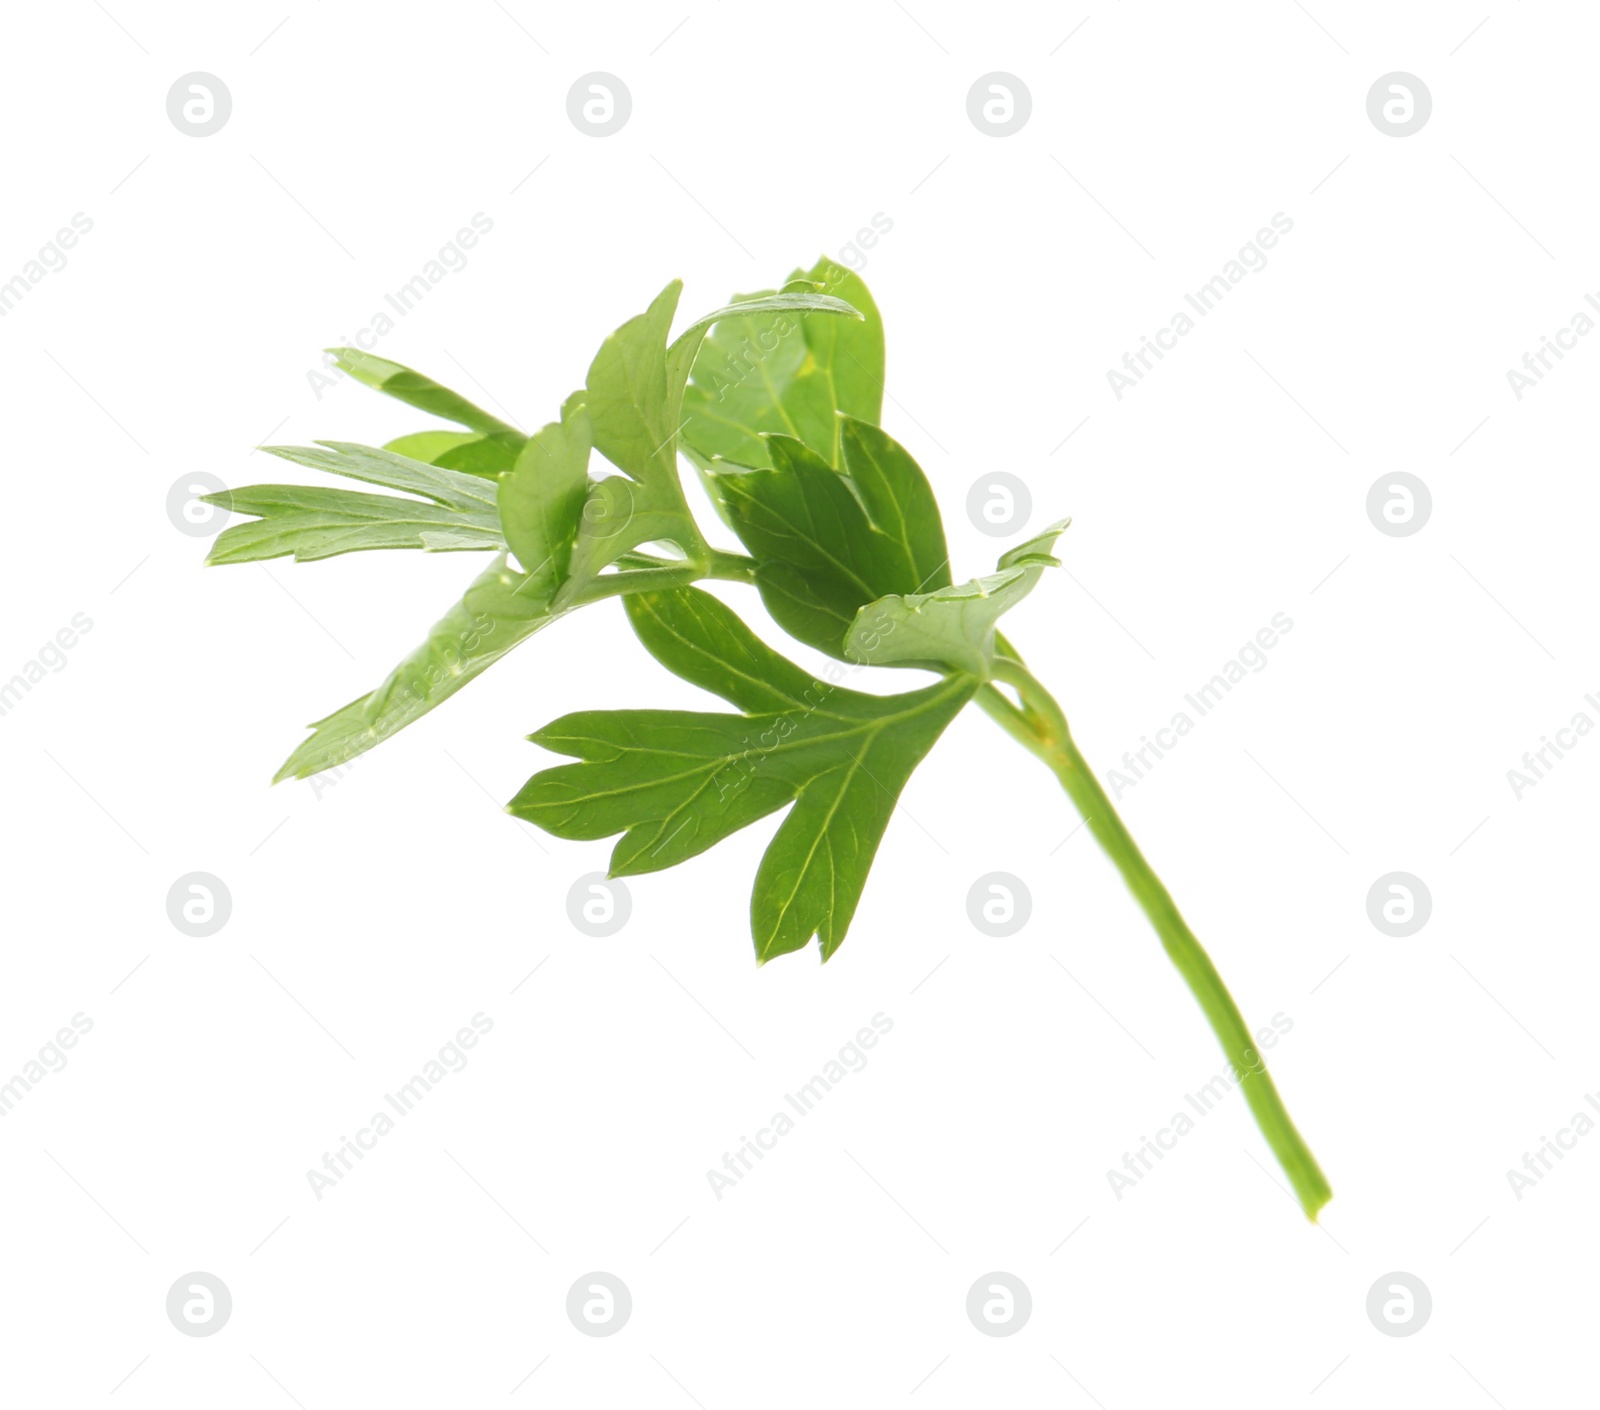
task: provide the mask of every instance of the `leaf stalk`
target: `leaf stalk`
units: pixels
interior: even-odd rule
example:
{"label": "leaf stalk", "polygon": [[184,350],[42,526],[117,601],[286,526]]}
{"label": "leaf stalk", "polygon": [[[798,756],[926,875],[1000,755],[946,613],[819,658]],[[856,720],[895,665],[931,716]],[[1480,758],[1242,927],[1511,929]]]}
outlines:
{"label": "leaf stalk", "polygon": [[982,709],[1050,768],[1154,927],[1165,950],[1194,995],[1218,1039],[1262,1133],[1285,1172],[1304,1211],[1312,1222],[1333,1194],[1326,1178],[1289,1116],[1252,1035],[1218,971],[1139,848],[1073,740],[1064,712],[1047,690],[1015,656],[1002,654],[995,659],[994,678],[1016,690],[1022,708],[1015,706],[992,684],[985,684],[974,697]]}

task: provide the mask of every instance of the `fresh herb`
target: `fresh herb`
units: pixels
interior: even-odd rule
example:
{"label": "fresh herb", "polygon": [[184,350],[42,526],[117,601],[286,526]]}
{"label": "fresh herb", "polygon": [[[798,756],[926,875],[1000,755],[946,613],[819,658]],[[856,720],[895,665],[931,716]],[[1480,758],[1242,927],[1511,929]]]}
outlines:
{"label": "fresh herb", "polygon": [[[337,442],[271,450],[285,459],[394,493],[277,484],[222,492],[207,499],[251,518],[219,534],[208,561],[231,564],[289,555],[303,561],[381,547],[495,554],[415,652],[372,692],[315,724],[276,776],[302,778],[349,761],[429,711],[543,626],[594,601],[618,597],[643,647],[671,672],[728,702],[734,711],[598,710],[567,715],[534,733],[533,742],[573,760],[533,775],[507,810],[565,839],[617,838],[610,873],[630,876],[675,866],[770,813],[788,809],[756,871],[750,914],[758,963],[818,942],[823,961],[842,945],[900,791],[954,716],[971,701],[1050,768],[1125,880],[1211,1023],[1262,1130],[1312,1219],[1332,1192],[1290,1120],[1234,1001],[1074,743],[1063,711],[999,630],[999,620],[1046,575],[1065,519],[1001,555],[993,573],[954,583],[935,496],[915,460],[880,427],[885,352],[879,312],[859,277],[824,260],[774,292],[739,298],[670,338],[678,283],[608,338],[557,419],[529,436],[417,372],[352,349],[332,350],[341,369],[365,384],[465,429],[425,429],[377,449]],[[709,578],[754,586],[773,620],[799,641],[857,667],[913,667],[938,673],[937,683],[902,694],[868,695],[817,679],[761,641],[726,604],[692,584]],[[712,548],[687,507],[678,456],[689,459],[744,553]]]}

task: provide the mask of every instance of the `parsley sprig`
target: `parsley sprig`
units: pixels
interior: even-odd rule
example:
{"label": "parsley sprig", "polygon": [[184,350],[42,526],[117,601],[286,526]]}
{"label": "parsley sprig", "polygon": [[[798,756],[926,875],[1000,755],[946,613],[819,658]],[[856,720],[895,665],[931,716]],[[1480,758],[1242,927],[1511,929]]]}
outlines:
{"label": "parsley sprig", "polygon": [[[607,338],[558,418],[529,436],[416,371],[354,349],[331,350],[353,378],[462,429],[428,428],[375,448],[339,442],[268,449],[287,460],[389,492],[276,483],[207,497],[249,519],[221,532],[207,561],[312,560],[358,550],[489,551],[494,559],[378,688],[316,723],[276,776],[303,778],[349,761],[427,713],[543,626],[599,600],[618,597],[642,646],[668,670],[726,702],[732,711],[594,710],[564,716],[532,734],[533,743],[571,760],[534,774],[507,807],[515,815],[569,840],[613,838],[612,875],[639,875],[683,863],[760,818],[787,809],[757,868],[750,908],[758,962],[818,943],[824,961],[843,944],[901,790],[953,718],[972,701],[1051,770],[1133,893],[1216,1033],[1262,1130],[1312,1219],[1332,1192],[1289,1118],[1246,1025],[1217,971],[1130,835],[1074,741],[1064,712],[999,629],[999,622],[1050,570],[1065,519],[1001,555],[991,574],[954,582],[939,509],[921,467],[880,427],[885,349],[880,314],[860,277],[825,260],[775,291],[739,298],[671,336],[679,283]],[[896,695],[865,694],[817,679],[757,637],[730,607],[693,584],[716,579],[753,586],[773,620],[799,642],[853,665],[934,671],[936,683]],[[679,473],[680,455],[692,464],[743,553],[713,548],[689,509]]]}

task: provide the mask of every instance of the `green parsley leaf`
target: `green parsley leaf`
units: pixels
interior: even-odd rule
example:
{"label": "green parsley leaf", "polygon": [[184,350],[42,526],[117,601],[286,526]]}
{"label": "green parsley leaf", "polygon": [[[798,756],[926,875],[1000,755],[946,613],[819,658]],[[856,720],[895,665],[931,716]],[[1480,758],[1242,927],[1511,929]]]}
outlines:
{"label": "green parsley leaf", "polygon": [[323,441],[312,447],[270,446],[261,449],[293,463],[428,498],[443,506],[469,512],[494,511],[496,490],[477,477],[407,458],[393,452],[347,442]]}
{"label": "green parsley leaf", "polygon": [[[647,311],[621,326],[605,342],[590,367],[584,392],[578,394],[591,416],[595,448],[640,489],[598,481],[583,512],[585,534],[573,557],[586,573],[597,573],[625,552],[648,542],[670,542],[689,560],[703,560],[709,552],[683,498],[677,462],[685,385],[703,338],[729,311],[723,308],[695,322],[669,347],[667,339],[682,283],[674,280],[658,295]],[[860,315],[847,304],[809,289],[763,296],[752,305],[777,318],[812,312],[831,322]]]}
{"label": "green parsley leaf", "polygon": [[826,961],[844,940],[880,840],[909,776],[978,685],[959,675],[917,692],[885,697],[860,694],[814,678],[766,646],[720,601],[696,589],[633,594],[624,603],[642,644],[669,670],[738,706],[739,715],[649,710],[590,711],[564,716],[530,737],[535,743],[584,762],[555,767],[532,777],[507,810],[563,838],[592,839],[623,833],[612,854],[612,875],[657,871],[696,855],[740,829],[792,803],[758,868],[750,905],[757,961],[803,948],[817,935]]}
{"label": "green parsley leaf", "polygon": [[768,611],[784,629],[806,643],[844,660],[846,636],[860,608],[890,594],[908,594],[949,584],[947,553],[937,504],[920,469],[903,448],[874,426],[838,416],[846,474],[834,470],[816,453],[792,437],[768,436],[765,443],[773,465],[769,470],[719,471],[714,477],[730,523],[756,561],[756,582]]}
{"label": "green parsley leaf", "polygon": [[361,350],[349,348],[331,348],[324,350],[332,355],[336,366],[359,382],[418,409],[485,434],[505,433],[519,434],[514,427],[484,411],[457,393],[402,365]]}
{"label": "green parsley leaf", "polygon": [[847,415],[839,416],[844,471],[859,496],[875,532],[888,541],[888,548],[904,581],[917,583],[915,591],[924,592],[948,586],[951,581],[948,551],[937,501],[923,471],[904,448],[875,425]]}
{"label": "green parsley leaf", "polygon": [[756,469],[772,465],[763,437],[780,433],[801,441],[833,467],[841,467],[839,411],[874,425],[879,421],[883,394],[884,346],[882,322],[875,304],[860,277],[824,257],[810,272],[796,271],[785,288],[825,289],[858,312],[857,321],[769,310],[770,294],[740,296],[723,313],[695,356],[692,380],[683,398],[685,450],[702,469],[717,459]]}
{"label": "green parsley leaf", "polygon": [[997,620],[1032,590],[1045,568],[1060,565],[1050,551],[1071,520],[1062,520],[1002,555],[993,574],[924,594],[890,595],[860,608],[845,641],[846,656],[864,664],[920,667],[933,670],[960,670],[987,681],[994,676]]}
{"label": "green parsley leaf", "polygon": [[386,443],[383,448],[439,466],[492,479],[513,468],[527,438],[519,433],[501,433],[490,435],[441,431],[428,431],[408,435]]}
{"label": "green parsley leaf", "polygon": [[260,485],[205,497],[237,513],[261,516],[253,521],[228,526],[216,539],[206,561],[210,564],[240,563],[293,555],[296,561],[310,561],[358,550],[413,549],[436,551],[502,549],[505,545],[498,517],[491,514],[470,514],[416,500],[335,489],[292,485]]}
{"label": "green parsley leaf", "polygon": [[318,447],[267,447],[268,452],[299,464],[418,495],[417,499],[311,486],[271,484],[219,492],[203,499],[238,513],[259,516],[251,522],[230,525],[214,541],[207,563],[231,564],[292,555],[299,561],[310,561],[353,551],[404,548],[435,551],[500,549],[506,546],[495,505],[482,479],[427,465],[390,452],[347,443],[327,442]]}
{"label": "green parsley leaf", "polygon": [[676,444],[682,386],[672,387],[667,364],[667,339],[682,284],[675,279],[660,293],[645,312],[627,321],[606,338],[589,369],[582,398],[592,422],[594,446],[616,467],[639,484],[677,488]]}
{"label": "green parsley leaf", "polygon": [[426,714],[539,629],[562,614],[552,609],[553,577],[548,570],[540,574],[517,574],[502,555],[472,582],[463,597],[432,627],[424,644],[406,658],[377,689],[310,726],[314,732],[296,748],[272,780],[303,778],[351,760]]}
{"label": "green parsley leaf", "polygon": [[547,568],[557,585],[566,579],[586,495],[592,431],[587,412],[581,406],[573,407],[562,421],[548,425],[528,439],[513,468],[499,478],[498,505],[506,539],[521,566],[532,575]]}
{"label": "green parsley leaf", "polygon": [[429,430],[405,435],[385,443],[382,449],[430,464],[437,464],[441,456],[461,447],[475,444],[488,439],[479,433],[438,430]]}

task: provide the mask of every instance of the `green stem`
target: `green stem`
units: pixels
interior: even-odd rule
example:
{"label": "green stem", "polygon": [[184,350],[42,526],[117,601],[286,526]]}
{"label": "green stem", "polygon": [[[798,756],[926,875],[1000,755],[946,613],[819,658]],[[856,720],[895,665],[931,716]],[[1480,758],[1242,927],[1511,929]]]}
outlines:
{"label": "green stem", "polygon": [[583,584],[566,600],[558,595],[555,606],[563,609],[573,608],[614,597],[642,591],[660,591],[686,587],[706,574],[693,564],[631,568],[613,573],[605,573]]}
{"label": "green stem", "polygon": [[708,576],[715,579],[755,584],[756,560],[744,555],[710,549]]}
{"label": "green stem", "polygon": [[1003,656],[997,660],[995,678],[1017,690],[1020,709],[992,684],[981,687],[976,702],[1015,738],[1049,766],[1148,917],[1169,956],[1194,994],[1216,1035],[1261,1130],[1290,1181],[1307,1217],[1313,1220],[1333,1194],[1324,1174],[1290,1119],[1243,1018],[1213,964],[1134,841],[1073,740],[1060,706],[1020,661]]}
{"label": "green stem", "polygon": [[740,555],[707,548],[705,562],[670,563],[641,553],[629,553],[618,559],[617,572],[603,574],[583,584],[574,591],[569,599],[557,598],[561,608],[575,607],[636,592],[682,588],[706,578],[748,583],[754,583],[755,561]]}

